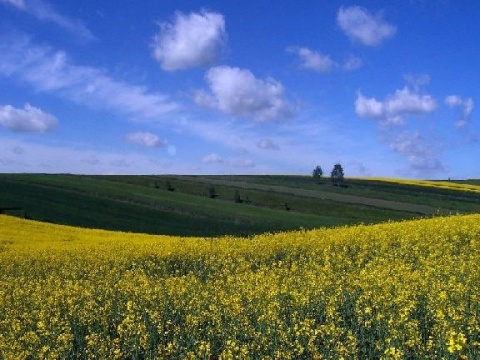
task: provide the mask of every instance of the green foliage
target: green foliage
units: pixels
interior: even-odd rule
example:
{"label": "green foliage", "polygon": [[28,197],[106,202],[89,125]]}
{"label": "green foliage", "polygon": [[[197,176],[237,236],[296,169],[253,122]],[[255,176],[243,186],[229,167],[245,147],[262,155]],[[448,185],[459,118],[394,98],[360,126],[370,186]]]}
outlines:
{"label": "green foliage", "polygon": [[318,164],[314,169],[312,173],[312,175],[314,179],[317,183],[319,183],[323,175],[323,171],[321,167]]}
{"label": "green foliage", "polygon": [[334,167],[331,172],[331,180],[334,184],[338,185],[344,182],[344,172],[342,167],[341,164],[338,163],[334,165]]}

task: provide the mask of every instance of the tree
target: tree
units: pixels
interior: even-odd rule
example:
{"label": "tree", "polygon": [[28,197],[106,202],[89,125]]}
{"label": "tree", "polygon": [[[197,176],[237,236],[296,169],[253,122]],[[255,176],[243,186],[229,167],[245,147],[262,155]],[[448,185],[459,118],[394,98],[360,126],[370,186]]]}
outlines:
{"label": "tree", "polygon": [[338,186],[343,182],[344,178],[344,172],[342,166],[338,163],[336,164],[335,164],[333,169],[331,173],[331,180],[334,185]]}
{"label": "tree", "polygon": [[168,191],[173,191],[171,192],[175,191],[175,189],[171,184],[169,180],[167,180],[165,186]]}
{"label": "tree", "polygon": [[214,186],[212,185],[209,189],[209,197],[213,199],[217,197],[218,195],[216,193]]}
{"label": "tree", "polygon": [[241,203],[244,201],[241,198],[239,190],[235,190],[234,197],[234,202],[237,203]]}
{"label": "tree", "polygon": [[314,169],[312,173],[312,175],[314,179],[317,183],[320,183],[320,181],[323,175],[323,171],[321,167],[318,164]]}

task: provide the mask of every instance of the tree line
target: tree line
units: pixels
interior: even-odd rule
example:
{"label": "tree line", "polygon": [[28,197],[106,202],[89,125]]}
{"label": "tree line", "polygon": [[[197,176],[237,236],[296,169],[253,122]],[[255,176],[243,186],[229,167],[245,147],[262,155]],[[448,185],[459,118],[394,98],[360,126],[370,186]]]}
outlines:
{"label": "tree line", "polygon": [[[341,186],[343,184],[344,180],[344,172],[343,168],[340,163],[336,163],[338,164],[335,164],[330,174],[331,183],[337,186]],[[323,170],[320,165],[318,165],[313,169],[312,176],[317,183],[320,183],[324,174]]]}

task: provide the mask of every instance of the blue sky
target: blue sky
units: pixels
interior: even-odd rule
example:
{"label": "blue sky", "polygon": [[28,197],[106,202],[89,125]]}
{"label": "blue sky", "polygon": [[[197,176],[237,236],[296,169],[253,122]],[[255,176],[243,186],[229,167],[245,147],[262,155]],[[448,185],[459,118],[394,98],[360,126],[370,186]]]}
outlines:
{"label": "blue sky", "polygon": [[346,176],[376,176],[435,179],[480,178],[479,126],[474,108],[479,98],[480,71],[479,30],[480,7],[473,1],[422,0],[386,1],[277,1],[271,0],[219,1],[118,1],[0,0],[0,172],[31,172],[101,174],[309,174],[319,164],[327,175],[336,163],[342,164]]}

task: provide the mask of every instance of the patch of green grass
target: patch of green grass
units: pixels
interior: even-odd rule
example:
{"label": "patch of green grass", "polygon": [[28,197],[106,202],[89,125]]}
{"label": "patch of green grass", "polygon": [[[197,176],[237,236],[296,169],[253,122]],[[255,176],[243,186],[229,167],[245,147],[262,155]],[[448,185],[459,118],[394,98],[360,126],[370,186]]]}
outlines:
{"label": "patch of green grass", "polygon": [[[317,184],[308,176],[98,176],[28,174],[2,174],[0,178],[0,207],[17,207],[22,209],[17,215],[25,213],[30,217],[38,220],[77,226],[126,231],[187,236],[249,235],[257,233],[360,223],[370,223],[419,217],[422,210],[426,214],[434,213],[434,209],[441,208],[453,212],[478,212],[480,208],[480,195],[456,191],[374,181],[347,179],[348,188],[334,187],[325,179],[322,184]],[[209,189],[213,186],[218,197],[214,199],[209,198]],[[239,192],[242,203],[234,203],[235,192]],[[429,205],[421,208],[418,204]]]}
{"label": "patch of green grass", "polygon": [[87,177],[49,176],[45,175],[12,179],[0,178],[0,204],[23,208],[28,217],[43,221],[86,227],[126,231],[187,236],[217,236],[226,234],[239,235],[250,235],[259,233],[301,228],[309,228],[354,223],[356,219],[340,216],[334,218],[318,216],[306,213],[289,213],[285,211],[239,204],[229,201],[224,201],[174,192],[174,193],[144,186]]}

